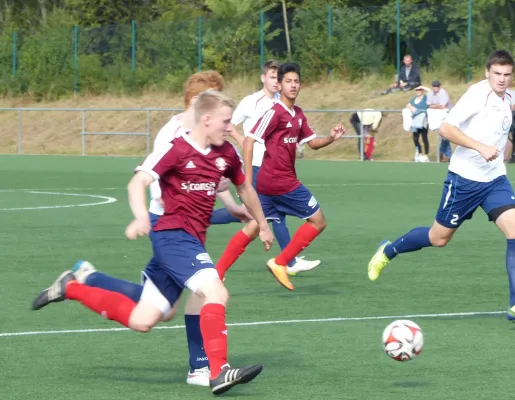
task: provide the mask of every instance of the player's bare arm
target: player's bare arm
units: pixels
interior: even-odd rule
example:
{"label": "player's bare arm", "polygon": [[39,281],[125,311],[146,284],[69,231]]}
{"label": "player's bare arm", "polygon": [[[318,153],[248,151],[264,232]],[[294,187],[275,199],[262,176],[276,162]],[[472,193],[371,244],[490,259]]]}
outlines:
{"label": "player's bare arm", "polygon": [[321,138],[315,138],[309,141],[308,144],[311,149],[317,150],[321,148],[325,147],[329,145],[342,136],[346,131],[342,124],[337,126],[333,127],[329,135],[325,137]]}
{"label": "player's bare arm", "polygon": [[248,182],[252,183],[253,179],[252,157],[253,157],[254,144],[256,141],[253,137],[246,136],[243,142],[243,157],[244,169],[246,177]]}
{"label": "player's bare arm", "polygon": [[498,149],[492,146],[487,145],[475,140],[468,136],[464,133],[457,127],[444,122],[440,128],[439,132],[441,136],[453,143],[457,145],[478,151],[485,160],[489,161],[493,161],[498,157],[499,153]]}
{"label": "player's bare arm", "polygon": [[273,235],[269,228],[267,221],[265,218],[257,193],[250,182],[246,181],[243,184],[236,187],[238,194],[250,213],[254,218],[258,225],[260,230],[259,234],[260,238],[264,245],[267,252],[271,248],[273,241]]}
{"label": "player's bare arm", "polygon": [[239,146],[243,147],[244,143],[244,136],[240,135],[234,127],[233,125],[231,132],[230,131],[229,136],[235,140],[238,144]]}
{"label": "player's bare arm", "polygon": [[140,236],[147,235],[150,231],[151,226],[147,208],[146,190],[155,179],[149,174],[142,171],[138,171],[131,180],[128,185],[128,191],[129,205],[135,219],[126,227],[125,234],[128,239],[133,240]]}
{"label": "player's bare arm", "polygon": [[236,203],[236,202],[229,190],[218,193],[218,197],[222,202],[231,215],[243,222],[247,222],[253,219],[252,215],[249,212],[245,206]]}

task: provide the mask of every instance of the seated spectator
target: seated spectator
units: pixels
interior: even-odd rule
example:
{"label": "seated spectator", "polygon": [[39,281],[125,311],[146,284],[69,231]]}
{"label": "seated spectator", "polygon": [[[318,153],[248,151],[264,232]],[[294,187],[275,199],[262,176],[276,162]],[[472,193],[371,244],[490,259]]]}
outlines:
{"label": "seated spectator", "polygon": [[[362,112],[356,112],[351,115],[350,121],[359,138],[358,139],[358,153],[361,157],[362,142],[362,136],[365,140],[363,148],[363,159],[366,160],[371,161],[375,147],[375,134],[382,120],[383,116],[381,112],[370,109],[366,109]],[[363,132],[361,131],[361,127],[363,127]]]}
{"label": "seated spectator", "polygon": [[[429,161],[428,155],[429,149],[427,115],[427,109],[428,109],[426,96],[422,87],[416,87],[416,96],[407,104],[405,109],[402,112],[404,129],[413,133],[413,139],[415,146],[415,153],[414,162],[425,162]],[[421,134],[424,146],[424,151],[422,151],[419,140]]]}
{"label": "seated spectator", "polygon": [[[440,126],[451,107],[452,107],[449,96],[445,89],[441,88],[441,84],[439,80],[432,81],[432,89],[422,87],[428,92],[427,99],[427,103],[429,108],[428,113],[428,119],[429,129],[434,130],[439,130]],[[441,137],[440,147],[439,152],[441,161],[449,163],[452,151],[450,142],[446,138]]]}
{"label": "seated spectator", "polygon": [[402,90],[403,91],[408,91],[413,89],[421,85],[420,69],[413,64],[413,60],[411,55],[405,55],[403,59],[403,66],[401,67],[399,76],[397,78],[397,82],[391,85],[391,87],[381,94],[385,95],[394,92]]}

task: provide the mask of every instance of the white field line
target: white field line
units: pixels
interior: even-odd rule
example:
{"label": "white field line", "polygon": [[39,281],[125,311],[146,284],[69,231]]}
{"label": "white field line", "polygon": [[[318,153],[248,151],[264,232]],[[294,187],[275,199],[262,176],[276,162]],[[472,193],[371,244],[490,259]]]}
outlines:
{"label": "white field line", "polygon": [[[337,183],[304,183],[308,187],[337,187],[341,186],[344,187],[351,186],[349,187],[358,186],[406,186],[429,185],[443,185],[443,181],[441,182],[371,182]],[[126,187],[113,187],[95,188],[91,187],[85,188],[78,188],[43,188],[39,189],[35,188],[6,189],[0,189],[0,193],[7,192],[16,192],[39,191],[57,191],[61,190],[65,191],[72,190],[78,191],[85,190],[126,190]]]}
{"label": "white field line", "polygon": [[[307,319],[265,321],[234,323],[230,323],[226,325],[235,327],[242,326],[274,325],[281,324],[318,323],[337,322],[365,321],[384,320],[412,319],[417,318],[436,318],[459,317],[464,317],[488,315],[496,315],[505,314],[507,311],[492,311],[490,312],[466,312],[446,313],[424,314],[395,315],[387,316],[350,317]],[[95,328],[93,329],[54,330],[50,331],[36,331],[14,332],[0,333],[0,337],[14,337],[23,336],[46,335],[85,333],[115,332],[126,331],[131,331],[127,328]],[[155,330],[181,329],[186,327],[183,325],[174,325],[172,326],[159,326],[152,328]]]}
{"label": "white field line", "polygon": [[64,205],[46,206],[26,207],[4,208],[0,208],[0,211],[20,211],[29,210],[52,209],[66,208],[81,207],[85,207],[94,206],[113,203],[117,201],[116,198],[104,196],[88,194],[67,193],[57,192],[51,192],[31,190],[30,191],[26,191],[26,193],[37,194],[49,195],[64,196],[81,197],[85,197],[103,200],[89,203],[85,203]]}

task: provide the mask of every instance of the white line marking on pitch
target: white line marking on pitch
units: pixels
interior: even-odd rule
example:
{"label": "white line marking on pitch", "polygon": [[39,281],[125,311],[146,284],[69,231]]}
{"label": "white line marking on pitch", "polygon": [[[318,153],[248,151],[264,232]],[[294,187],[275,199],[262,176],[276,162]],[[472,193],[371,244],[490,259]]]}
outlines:
{"label": "white line marking on pitch", "polygon": [[16,192],[23,191],[21,192],[32,191],[50,191],[67,190],[65,191],[72,190],[123,190],[121,189],[126,190],[126,187],[106,187],[102,188],[29,188],[7,189],[0,189],[0,192]]}
{"label": "white line marking on pitch", "polygon": [[[316,319],[294,320],[261,321],[253,322],[230,323],[226,326],[253,326],[264,325],[287,324],[310,323],[354,321],[392,320],[415,318],[433,318],[462,317],[488,315],[496,315],[505,314],[507,311],[493,311],[491,312],[466,312],[446,313],[424,314],[415,314],[392,316],[349,317],[326,318]],[[13,337],[39,335],[66,334],[75,333],[93,333],[108,332],[131,331],[127,328],[99,328],[97,329],[58,330],[50,331],[32,331],[22,332],[0,333],[0,337]],[[186,328],[184,325],[174,325],[172,326],[158,326],[153,328],[153,330],[178,329]]]}
{"label": "white line marking on pitch", "polygon": [[0,211],[8,211],[29,210],[52,209],[66,208],[79,207],[85,207],[94,206],[113,203],[117,201],[116,198],[104,196],[88,194],[67,193],[55,192],[48,192],[42,191],[30,190],[25,193],[37,194],[50,195],[64,196],[81,197],[85,197],[97,199],[101,199],[103,201],[99,201],[90,203],[72,204],[66,205],[44,206],[30,207],[8,208],[0,208]]}

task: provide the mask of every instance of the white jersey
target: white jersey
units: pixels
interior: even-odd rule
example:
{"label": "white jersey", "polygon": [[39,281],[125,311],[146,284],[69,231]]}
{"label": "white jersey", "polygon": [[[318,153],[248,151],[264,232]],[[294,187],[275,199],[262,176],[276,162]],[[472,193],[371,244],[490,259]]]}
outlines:
{"label": "white jersey", "polygon": [[460,146],[457,147],[451,158],[449,170],[467,179],[479,182],[489,182],[498,177],[506,174],[506,168],[503,161],[503,156],[507,141],[509,131],[512,121],[512,115],[511,106],[513,102],[511,94],[507,91],[503,97],[497,96],[492,90],[487,79],[471,86],[445,118],[444,122],[457,127],[466,135],[480,142],[497,148],[501,154],[494,161],[488,162],[477,151]]}
{"label": "white jersey", "polygon": [[[154,141],[153,153],[168,145],[172,140],[187,132],[180,123],[180,120],[184,114],[179,114],[172,117],[161,129],[158,133]],[[149,212],[158,215],[163,215],[164,210],[159,201],[161,197],[161,190],[158,179],[150,185],[150,194],[151,198]]]}
{"label": "white jersey", "polygon": [[[258,121],[274,104],[275,102],[279,100],[279,94],[277,93],[274,99],[271,99],[265,95],[264,90],[261,90],[253,94],[243,98],[235,110],[231,121],[233,125],[237,125],[243,122],[243,127],[244,135],[247,136]],[[252,165],[257,167],[261,166],[266,149],[265,144],[254,142]]]}

